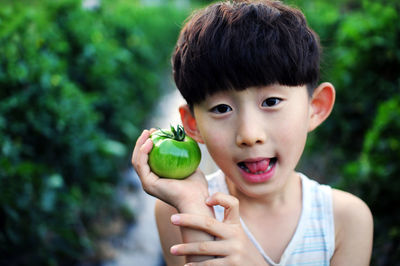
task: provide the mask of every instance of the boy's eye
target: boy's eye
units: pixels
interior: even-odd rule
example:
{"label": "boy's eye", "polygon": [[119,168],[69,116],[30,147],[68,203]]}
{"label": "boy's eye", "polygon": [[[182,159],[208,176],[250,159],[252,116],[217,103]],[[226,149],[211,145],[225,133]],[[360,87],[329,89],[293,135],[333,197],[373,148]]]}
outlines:
{"label": "boy's eye", "polygon": [[232,108],[228,105],[224,104],[220,104],[210,109],[211,112],[218,114],[222,114],[232,111]]}
{"label": "boy's eye", "polygon": [[281,101],[281,99],[276,97],[270,97],[272,98],[268,98],[263,101],[262,106],[265,107],[272,107],[280,103]]}

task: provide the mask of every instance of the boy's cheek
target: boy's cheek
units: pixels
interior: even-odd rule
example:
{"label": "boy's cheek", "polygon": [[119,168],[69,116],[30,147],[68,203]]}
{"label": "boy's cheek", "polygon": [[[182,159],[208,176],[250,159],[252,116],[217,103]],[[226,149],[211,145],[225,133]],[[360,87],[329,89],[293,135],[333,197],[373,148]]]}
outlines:
{"label": "boy's cheek", "polygon": [[218,153],[218,151],[223,151],[226,149],[226,145],[227,137],[224,137],[217,134],[213,135],[204,136],[204,141],[206,146],[210,153],[210,154],[214,153]]}
{"label": "boy's cheek", "polygon": [[283,127],[280,131],[280,143],[285,144],[289,147],[293,148],[297,146],[304,146],[307,138],[307,132],[308,134],[307,128],[303,125],[299,125],[296,127],[286,127],[288,128]]}

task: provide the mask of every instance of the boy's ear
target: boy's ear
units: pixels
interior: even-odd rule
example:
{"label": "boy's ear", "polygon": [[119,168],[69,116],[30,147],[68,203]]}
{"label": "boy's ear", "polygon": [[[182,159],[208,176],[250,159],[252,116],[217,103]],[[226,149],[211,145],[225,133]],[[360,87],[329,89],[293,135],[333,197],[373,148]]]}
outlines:
{"label": "boy's ear", "polygon": [[180,114],[182,123],[186,133],[191,137],[197,142],[201,143],[205,143],[204,142],[197,127],[196,119],[195,119],[194,115],[187,104],[180,106],[179,109]]}
{"label": "boy's ear", "polygon": [[330,83],[326,82],[321,84],[315,89],[311,101],[311,105],[310,107],[311,109],[309,127],[309,131],[313,130],[321,124],[330,114],[333,108],[335,100],[335,91],[334,86]]}

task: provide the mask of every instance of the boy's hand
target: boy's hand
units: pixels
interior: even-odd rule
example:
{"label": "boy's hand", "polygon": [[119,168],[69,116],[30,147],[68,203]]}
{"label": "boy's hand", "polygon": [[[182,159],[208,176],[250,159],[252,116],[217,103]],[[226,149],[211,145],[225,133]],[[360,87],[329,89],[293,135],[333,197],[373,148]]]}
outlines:
{"label": "boy's hand", "polygon": [[[132,163],[138,174],[142,184],[143,189],[149,194],[163,201],[176,208],[179,213],[188,213],[213,217],[213,209],[204,203],[208,196],[208,189],[207,182],[202,172],[198,170],[193,174],[184,180],[180,180],[161,178],[156,175],[152,172],[148,163],[148,155],[154,145],[149,137],[155,129],[149,130],[144,130],[138,139],[135,146],[132,157]],[[184,228],[182,231],[182,239],[185,243],[197,241],[211,241],[213,237],[206,233],[188,228]],[[188,256],[186,260],[193,261],[202,261],[210,258],[203,256],[199,257],[195,256]]]}
{"label": "boy's hand", "polygon": [[218,238],[214,241],[195,242],[175,245],[171,247],[171,253],[175,255],[183,255],[187,256],[191,255],[214,256],[214,258],[210,259],[205,262],[185,264],[190,266],[194,265],[198,266],[205,265],[257,265],[264,266],[268,265],[260,253],[248,237],[242,227],[239,216],[239,202],[235,197],[221,193],[214,193],[206,202],[208,206],[222,205],[225,209],[225,214],[224,221],[220,222],[213,218],[207,216],[187,214],[176,214],[171,217],[172,223],[178,226],[200,230]]}
{"label": "boy's hand", "polygon": [[[149,137],[151,133],[155,131],[155,129],[144,130],[138,139],[135,146],[132,157],[132,163],[138,174],[144,190],[149,194],[175,207],[180,212],[203,214],[209,213],[209,208],[205,204],[205,200],[208,196],[207,183],[203,173],[198,170],[189,177],[183,180],[178,180],[162,178],[159,177],[152,172],[148,164],[148,155],[153,147],[153,143]],[[201,211],[203,205],[205,210],[206,211]]]}

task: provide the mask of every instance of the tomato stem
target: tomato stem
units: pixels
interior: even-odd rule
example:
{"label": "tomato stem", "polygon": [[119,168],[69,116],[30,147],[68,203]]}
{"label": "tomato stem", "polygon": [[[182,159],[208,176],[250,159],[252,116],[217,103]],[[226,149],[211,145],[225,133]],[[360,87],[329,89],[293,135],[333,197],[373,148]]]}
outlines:
{"label": "tomato stem", "polygon": [[171,124],[170,129],[171,132],[165,131],[161,129],[159,129],[161,133],[160,135],[173,139],[179,141],[183,141],[185,138],[186,134],[183,127],[181,125],[177,125],[176,130]]}
{"label": "tomato stem", "polygon": [[185,137],[186,134],[185,133],[184,129],[181,125],[177,125],[177,126],[176,130],[171,124],[170,128],[171,128],[172,135],[173,133],[173,138],[178,141],[183,141]]}

